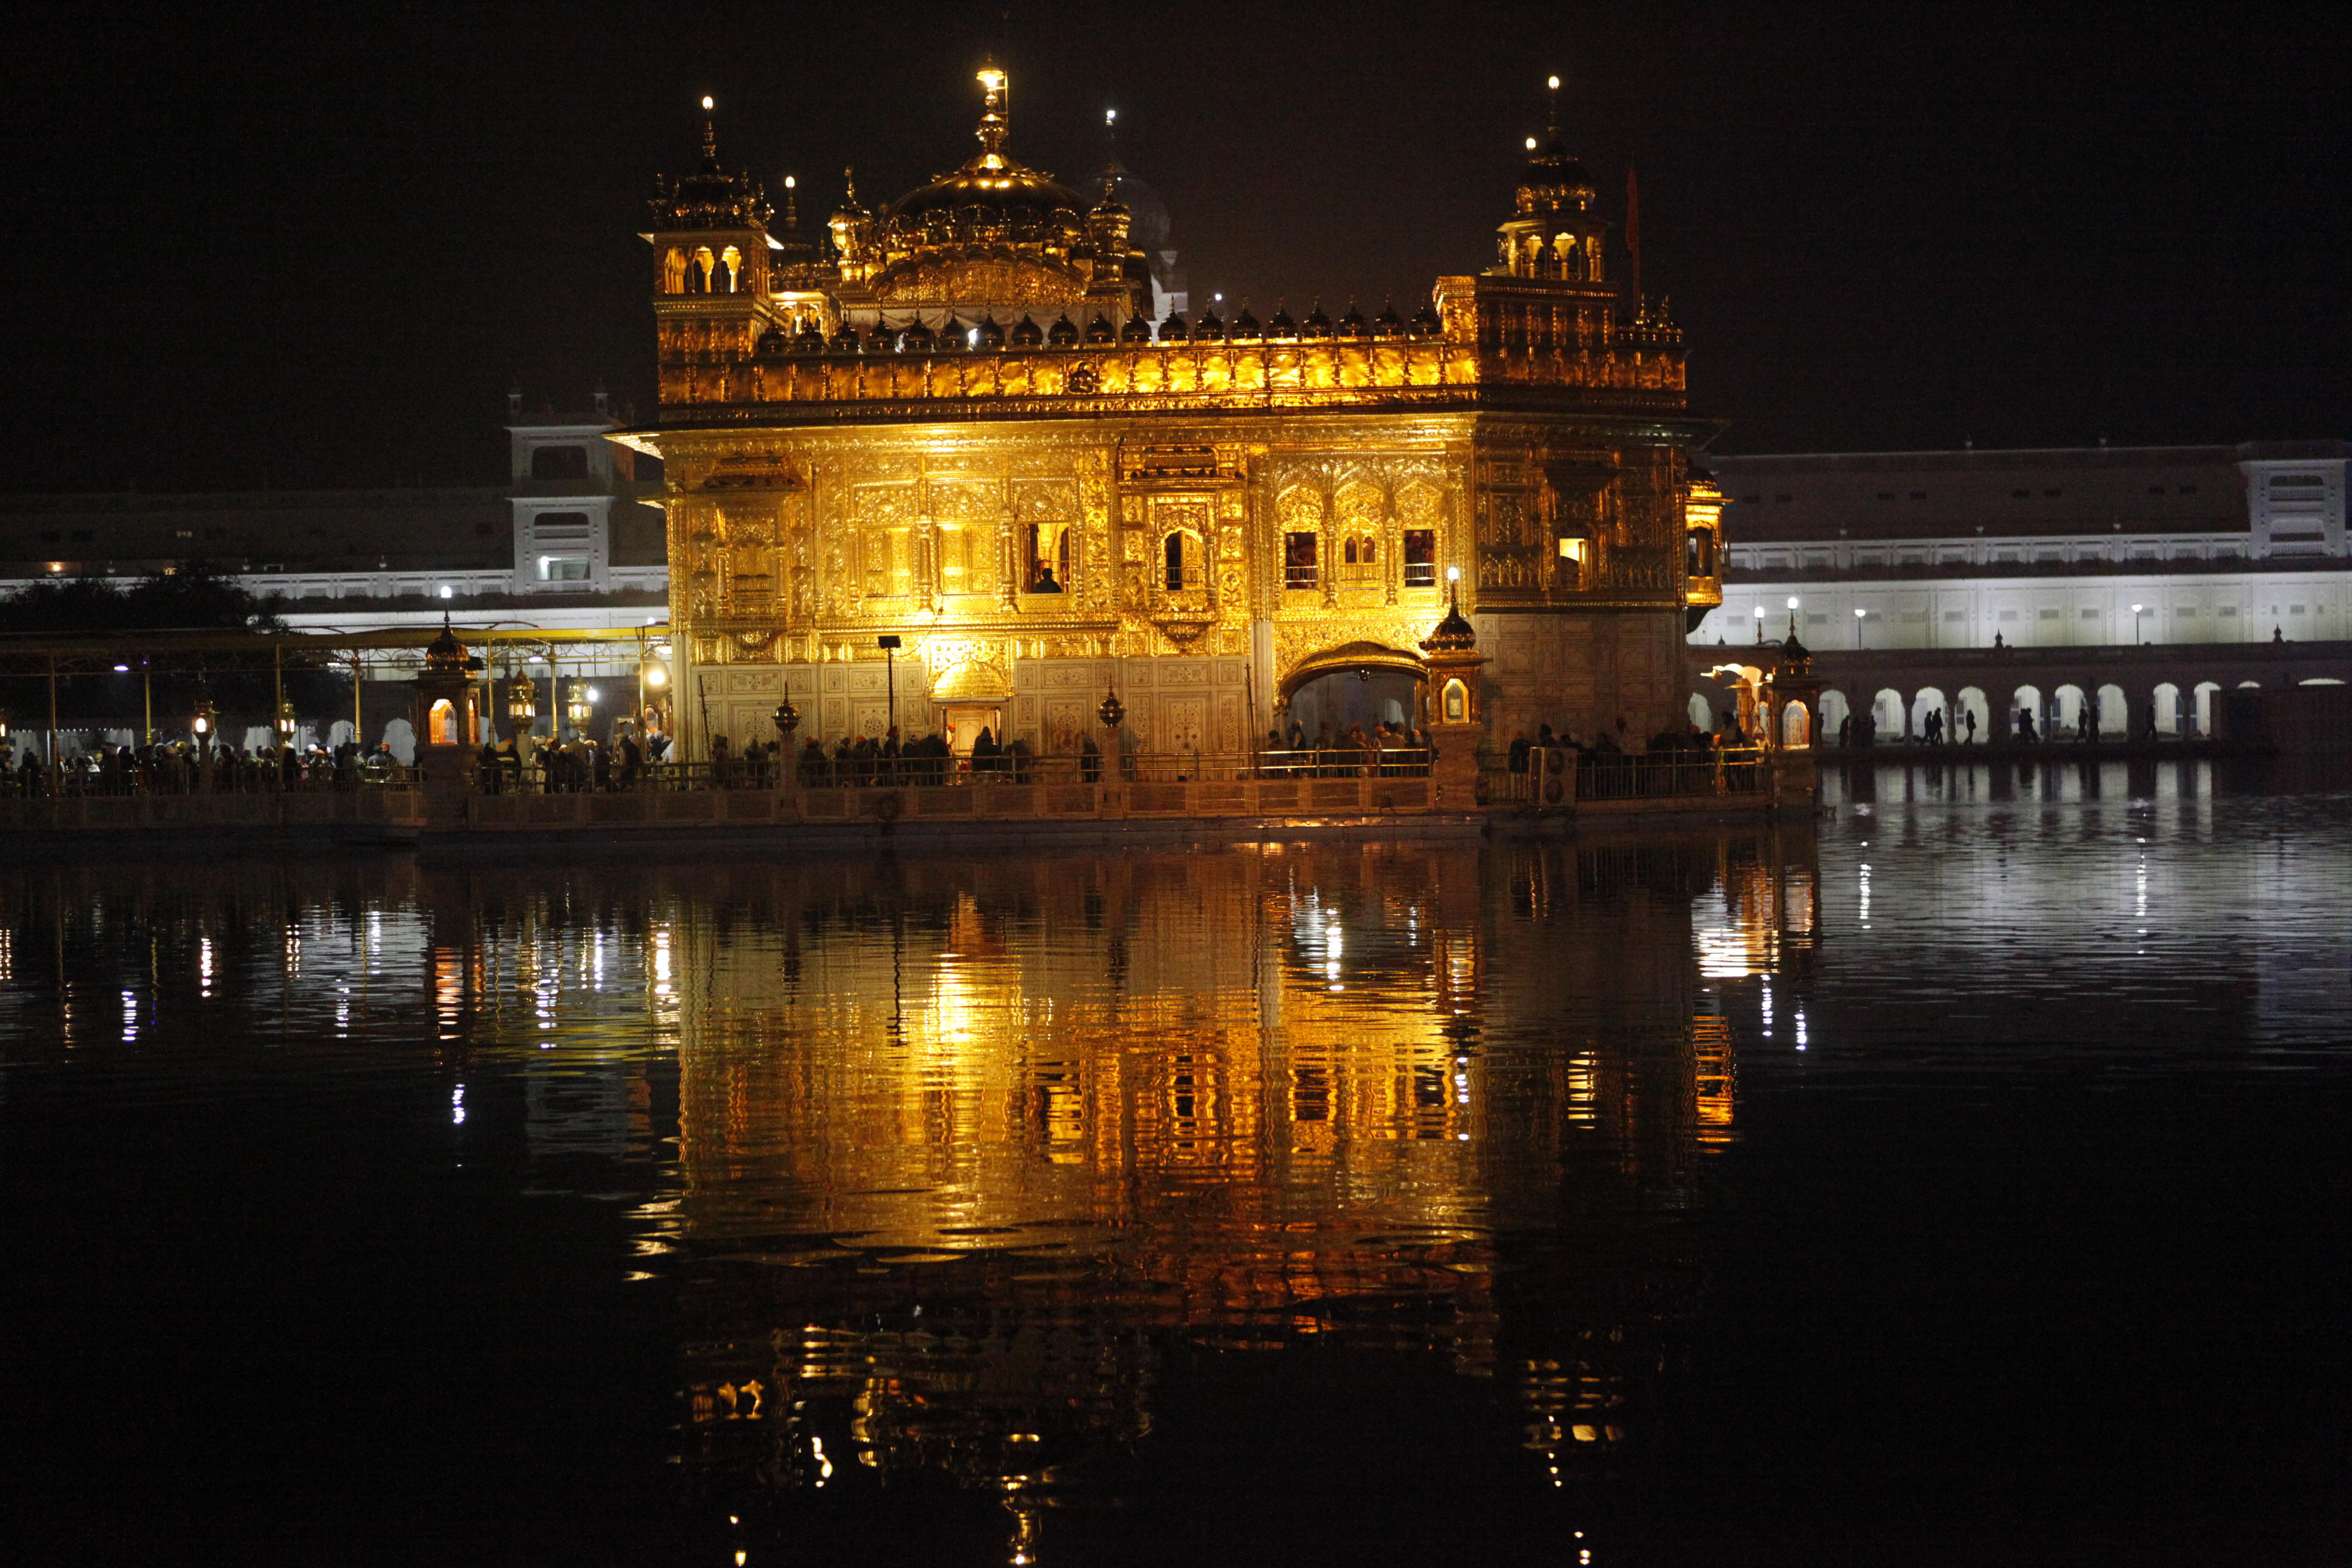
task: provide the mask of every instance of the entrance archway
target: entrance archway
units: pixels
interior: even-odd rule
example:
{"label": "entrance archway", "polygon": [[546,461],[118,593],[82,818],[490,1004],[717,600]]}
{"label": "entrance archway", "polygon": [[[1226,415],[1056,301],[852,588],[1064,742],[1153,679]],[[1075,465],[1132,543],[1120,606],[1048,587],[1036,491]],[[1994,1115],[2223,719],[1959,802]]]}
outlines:
{"label": "entrance archway", "polygon": [[1313,656],[1296,666],[1277,689],[1279,726],[1286,731],[1296,722],[1310,742],[1326,723],[1335,736],[1358,723],[1369,733],[1384,722],[1417,729],[1427,723],[1421,701],[1427,667],[1412,655],[1369,642],[1358,642]]}
{"label": "entrance archway", "polygon": [[939,677],[929,696],[937,713],[937,732],[946,735],[954,755],[968,755],[983,727],[990,731],[992,741],[1001,745],[1009,740],[1003,731],[1003,709],[1012,697],[1011,682],[1003,670],[986,662],[971,661],[951,667]]}

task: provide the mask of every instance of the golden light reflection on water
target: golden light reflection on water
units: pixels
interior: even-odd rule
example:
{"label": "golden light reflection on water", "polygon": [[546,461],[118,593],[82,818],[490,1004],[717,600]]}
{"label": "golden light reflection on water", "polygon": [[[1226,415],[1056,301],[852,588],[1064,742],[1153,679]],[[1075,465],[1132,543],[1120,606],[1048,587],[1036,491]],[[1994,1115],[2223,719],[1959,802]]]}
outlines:
{"label": "golden light reflection on water", "polygon": [[[1738,932],[1749,975],[1810,940],[1810,875],[1775,849],[1707,844],[1630,859],[1604,850],[1359,847],[1123,856],[1032,864],[909,866],[843,877],[735,879],[725,913],[679,921],[679,1193],[655,1219],[683,1251],[691,1373],[685,1461],[713,1487],[841,1487],[920,1469],[1007,1491],[1022,1517],[1085,1456],[1142,1442],[1153,1429],[1151,1389],[1169,1352],[1273,1354],[1313,1341],[1369,1357],[1429,1356],[1506,1391],[1539,1485],[1636,1433],[1665,1331],[1695,1288],[1694,1260],[1595,1216],[1696,1202],[1701,1159],[1734,1136],[1731,1028],[1706,983],[1701,907]],[[1511,1321],[1497,1285],[1499,1234],[1546,1232],[1572,1258],[1573,1298]],[[1792,900],[1808,912],[1801,932],[1774,923]]]}
{"label": "golden light reflection on water", "polygon": [[[792,865],[401,870],[299,908],[265,877],[148,914],[150,974],[116,987],[146,1049],[218,1007],[267,1010],[285,1040],[422,1036],[446,1071],[452,1137],[493,1137],[492,1079],[517,1080],[534,1191],[610,1198],[616,1162],[644,1173],[630,1205],[629,1279],[675,1279],[682,1309],[681,1460],[694,1486],[734,1499],[939,1475],[1006,1497],[1017,1551],[1042,1550],[1036,1510],[1096,1459],[1148,1443],[1171,1358],[1331,1351],[1365,1368],[1430,1361],[1490,1394],[1537,1487],[1563,1483],[1643,1433],[1651,1389],[1697,1289],[1685,1215],[1706,1202],[1705,1162],[1736,1138],[1738,1071],[1725,986],[1771,987],[1810,963],[1816,893],[1810,840],[1764,836],[1629,847],[1338,846]],[[0,920],[16,974],[83,918],[62,887],[47,915]],[[69,1049],[77,992],[60,978],[51,1005]]]}

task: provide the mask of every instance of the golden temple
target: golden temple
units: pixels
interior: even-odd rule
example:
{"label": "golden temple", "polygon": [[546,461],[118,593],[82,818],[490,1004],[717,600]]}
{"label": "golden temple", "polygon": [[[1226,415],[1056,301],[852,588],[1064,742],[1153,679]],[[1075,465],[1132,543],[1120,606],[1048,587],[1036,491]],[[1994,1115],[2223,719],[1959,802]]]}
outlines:
{"label": "golden temple", "polygon": [[964,749],[982,726],[1047,755],[1076,751],[1106,689],[1123,699],[1129,750],[1239,753],[1302,710],[1297,700],[1329,676],[1380,676],[1392,721],[1425,726],[1423,641],[1457,592],[1486,662],[1476,716],[1497,741],[1538,724],[1643,736],[1683,724],[1687,617],[1720,602],[1720,498],[1690,459],[1717,426],[1687,412],[1681,331],[1619,286],[1592,182],[1552,127],[1529,155],[1487,272],[1438,279],[1426,306],[1365,316],[1153,313],[1154,286],[1114,168],[1091,199],[1011,155],[1007,75],[991,68],[972,158],[873,214],[850,192],[816,240],[802,237],[793,189],[780,233],[759,184],[722,164],[708,119],[698,172],[659,188],[650,233],[661,395],[657,422],[615,437],[664,460],[680,734],[689,753],[773,736],[772,712],[788,698],[817,739],[935,731]]}

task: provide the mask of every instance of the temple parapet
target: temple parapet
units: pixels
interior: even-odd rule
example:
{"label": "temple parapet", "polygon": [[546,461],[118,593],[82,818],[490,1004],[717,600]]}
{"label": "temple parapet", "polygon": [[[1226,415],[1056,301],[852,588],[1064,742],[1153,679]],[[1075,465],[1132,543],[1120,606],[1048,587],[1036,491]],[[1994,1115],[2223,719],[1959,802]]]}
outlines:
{"label": "temple parapet", "polygon": [[1685,372],[1680,342],[1526,341],[1497,337],[1491,344],[1448,334],[1392,342],[1211,344],[1187,342],[945,353],[737,353],[708,348],[665,354],[660,372],[663,424],[693,425],[728,417],[725,410],[793,405],[795,416],[864,418],[967,416],[982,411],[1057,417],[1117,410],[1369,407],[1518,402],[1530,391],[1605,395],[1612,406],[1675,411],[1685,405]]}

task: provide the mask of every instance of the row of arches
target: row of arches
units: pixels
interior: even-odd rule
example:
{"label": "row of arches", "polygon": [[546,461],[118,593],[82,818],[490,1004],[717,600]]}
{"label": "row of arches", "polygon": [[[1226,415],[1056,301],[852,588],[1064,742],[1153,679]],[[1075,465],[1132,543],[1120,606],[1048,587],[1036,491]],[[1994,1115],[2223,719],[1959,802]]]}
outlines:
{"label": "row of arches", "polygon": [[666,295],[740,292],[743,281],[743,258],[738,247],[730,245],[716,252],[707,245],[689,251],[676,246],[664,252],[662,286]]}
{"label": "row of arches", "polygon": [[[1778,745],[1797,749],[1815,742],[1845,745],[1912,742],[1968,744],[2017,740],[2107,741],[2211,738],[2224,683],[2207,680],[2190,683],[2159,682],[2141,694],[2137,704],[2119,684],[2038,686],[2028,682],[1993,693],[1973,684],[1948,690],[1933,685],[1912,689],[1881,688],[1864,696],[1828,687],[1820,693],[1817,714],[1801,702],[1789,702],[1782,710]],[[1727,694],[1693,693],[1686,707],[1691,726],[1710,731],[1736,722],[1734,709],[1717,709]],[[2333,678],[2313,678],[2299,684],[2339,685]],[[2259,689],[2261,682],[2242,679],[2236,689]]]}

